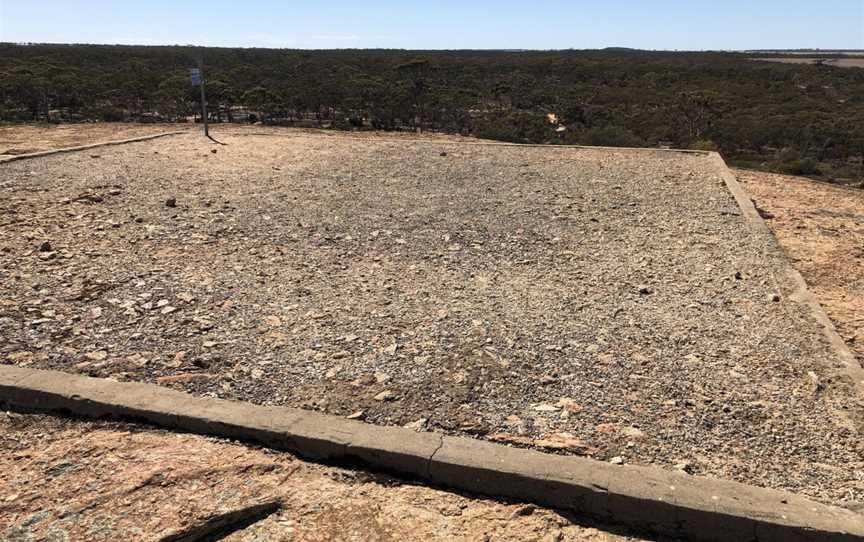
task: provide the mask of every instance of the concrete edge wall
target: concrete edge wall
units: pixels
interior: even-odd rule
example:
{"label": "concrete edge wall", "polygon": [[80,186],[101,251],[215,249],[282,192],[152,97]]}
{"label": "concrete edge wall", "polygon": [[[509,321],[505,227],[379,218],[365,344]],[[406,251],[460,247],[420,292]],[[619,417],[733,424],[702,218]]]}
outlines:
{"label": "concrete edge wall", "polygon": [[579,457],[554,455],[466,438],[414,431],[397,427],[382,427],[308,411],[197,397],[152,384],[119,382],[56,372],[0,365],[0,404],[17,410],[64,413],[94,418],[112,418],[139,421],[167,428],[240,440],[291,452],[310,460],[344,463],[392,473],[435,485],[478,494],[531,502],[643,532],[700,541],[721,542],[816,541],[831,542],[864,541],[864,516],[839,508],[813,502],[795,495],[721,480],[691,476],[651,467],[621,466]]}
{"label": "concrete edge wall", "polygon": [[[793,267],[789,259],[785,258],[784,276],[779,277],[792,287],[791,300],[805,306],[822,330],[825,338],[835,353],[842,367],[839,373],[850,378],[860,399],[864,399],[864,370],[842,338],[837,332],[835,327],[799,272]],[[773,233],[765,221],[758,212],[752,200],[718,153],[712,153],[711,160],[715,162],[727,187],[740,207],[744,217],[753,227],[774,237]]]}

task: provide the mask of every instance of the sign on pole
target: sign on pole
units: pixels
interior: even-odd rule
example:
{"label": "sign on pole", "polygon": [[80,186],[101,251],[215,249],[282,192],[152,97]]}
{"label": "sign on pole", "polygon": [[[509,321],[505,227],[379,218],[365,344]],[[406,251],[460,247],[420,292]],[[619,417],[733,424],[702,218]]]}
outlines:
{"label": "sign on pole", "polygon": [[205,136],[209,137],[208,117],[206,105],[206,101],[204,81],[202,69],[203,60],[199,60],[199,67],[195,68],[190,68],[190,74],[192,85],[200,87],[201,95],[202,121],[204,128],[204,132]]}

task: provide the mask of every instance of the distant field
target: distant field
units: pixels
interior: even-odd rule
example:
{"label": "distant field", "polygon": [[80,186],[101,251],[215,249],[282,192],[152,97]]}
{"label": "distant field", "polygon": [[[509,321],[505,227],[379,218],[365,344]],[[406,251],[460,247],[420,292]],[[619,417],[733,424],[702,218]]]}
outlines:
{"label": "distant field", "polygon": [[752,60],[790,64],[815,64],[821,61],[827,65],[845,68],[864,68],[864,56],[860,57],[839,58],[822,58],[800,57],[779,57],[753,58]]}

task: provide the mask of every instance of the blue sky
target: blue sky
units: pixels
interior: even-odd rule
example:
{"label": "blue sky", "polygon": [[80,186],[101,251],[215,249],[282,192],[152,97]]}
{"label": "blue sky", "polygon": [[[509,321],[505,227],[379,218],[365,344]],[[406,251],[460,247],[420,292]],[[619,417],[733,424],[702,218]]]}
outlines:
{"label": "blue sky", "polygon": [[95,0],[0,0],[0,41],[71,43],[189,44],[219,46],[310,48],[363,48],[367,47],[445,49],[465,48],[528,49],[599,48],[612,46],[657,49],[864,48],[864,0],[815,0],[633,1],[495,0],[416,2],[391,0],[363,1],[337,0],[306,1],[247,0],[243,2],[216,0],[167,1],[163,0],[113,1]]}

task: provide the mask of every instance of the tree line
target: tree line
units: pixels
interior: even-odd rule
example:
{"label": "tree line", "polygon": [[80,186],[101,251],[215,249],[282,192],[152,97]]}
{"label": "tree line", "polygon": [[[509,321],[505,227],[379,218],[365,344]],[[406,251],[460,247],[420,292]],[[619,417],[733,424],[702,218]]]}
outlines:
{"label": "tree line", "polygon": [[190,83],[188,70],[203,56],[211,120],[358,129],[443,131],[516,142],[717,149],[738,165],[849,179],[864,179],[864,70],[752,61],[745,54],[652,52],[623,49],[583,51],[505,51],[303,50],[85,45],[0,44],[0,121],[189,121],[199,109],[198,94]]}

